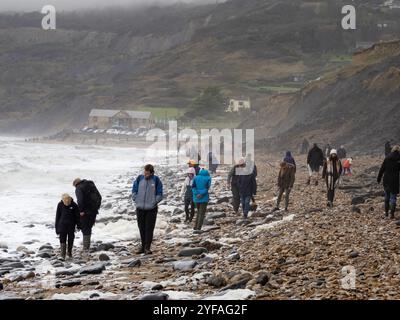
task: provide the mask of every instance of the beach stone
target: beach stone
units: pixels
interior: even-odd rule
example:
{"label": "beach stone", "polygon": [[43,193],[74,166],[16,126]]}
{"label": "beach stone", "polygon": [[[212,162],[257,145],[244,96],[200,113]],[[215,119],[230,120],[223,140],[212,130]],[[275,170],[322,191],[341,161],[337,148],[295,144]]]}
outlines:
{"label": "beach stone", "polygon": [[4,289],[4,287],[2,283],[0,283],[0,291]]}
{"label": "beach stone", "polygon": [[155,293],[153,294],[147,294],[140,297],[139,296],[139,300],[168,300],[169,296],[168,294],[164,293]]}
{"label": "beach stone", "polygon": [[170,219],[170,223],[180,223],[181,221],[182,220],[178,217],[174,217]]}
{"label": "beach stone", "polygon": [[110,257],[106,254],[103,253],[99,255],[99,261],[109,261],[110,259]]}
{"label": "beach stone", "polygon": [[81,274],[98,274],[102,273],[105,269],[105,265],[102,263],[99,263],[91,265],[81,268],[79,272]]}
{"label": "beach stone", "polygon": [[263,271],[261,272],[257,275],[256,279],[255,279],[257,284],[259,284],[263,286],[268,283],[269,279],[269,274],[266,272]]}
{"label": "beach stone", "polygon": [[48,259],[52,257],[53,255],[54,257],[54,253],[53,253],[49,251],[42,251],[44,252],[39,252],[36,256],[41,258]]}
{"label": "beach stone", "polygon": [[23,228],[33,228],[36,226],[34,224],[31,224],[23,226]]}
{"label": "beach stone", "polygon": [[227,286],[220,290],[222,291],[236,289],[243,289],[247,286],[246,285],[252,278],[251,274],[247,273],[243,273],[245,274],[240,274],[235,276],[230,279],[231,284]]}
{"label": "beach stone", "polygon": [[151,289],[155,291],[159,291],[163,289],[163,286],[161,284],[158,284],[154,285]]}
{"label": "beach stone", "polygon": [[67,287],[72,287],[76,286],[81,285],[81,281],[79,280],[67,280],[69,281],[65,281],[58,284],[56,284],[56,288]]}
{"label": "beach stone", "polygon": [[225,278],[222,275],[218,274],[216,275],[214,275],[208,278],[206,282],[209,285],[218,288],[225,286],[226,286],[227,282]]}
{"label": "beach stone", "polygon": [[8,263],[4,264],[3,263],[2,268],[7,268],[18,269],[23,268],[26,266],[23,263],[19,262],[12,262]]}
{"label": "beach stone", "polygon": [[178,215],[184,213],[184,210],[183,210],[179,208],[175,208],[173,212],[173,215]]}
{"label": "beach stone", "polygon": [[359,252],[357,251],[352,251],[349,255],[350,258],[355,258],[359,256]]}
{"label": "beach stone", "polygon": [[55,272],[56,276],[64,275],[68,275],[70,276],[75,274],[79,272],[80,269],[78,268],[72,268],[68,269],[65,269],[57,271]]}
{"label": "beach stone", "polygon": [[354,205],[352,207],[352,212],[361,213],[361,209],[358,207]]}
{"label": "beach stone", "polygon": [[190,257],[194,255],[200,255],[203,253],[207,253],[208,251],[206,248],[202,247],[198,247],[194,248],[186,248],[181,250],[178,254],[178,256],[183,257]]}
{"label": "beach stone", "polygon": [[96,251],[108,251],[113,249],[116,247],[113,244],[109,243],[102,243],[97,246]]}
{"label": "beach stone", "polygon": [[230,197],[226,196],[219,198],[216,202],[217,204],[228,203],[230,202]]}
{"label": "beach stone", "polygon": [[240,254],[236,252],[231,254],[227,257],[227,259],[232,261],[236,261],[240,260]]}
{"label": "beach stone", "polygon": [[0,243],[0,249],[8,249],[8,246],[6,244],[2,243]]}
{"label": "beach stone", "polygon": [[43,245],[39,248],[39,251],[48,250],[54,250],[54,249],[51,245],[47,244]]}
{"label": "beach stone", "polygon": [[208,219],[214,219],[212,220],[217,219],[224,218],[226,217],[226,213],[222,212],[211,212],[213,213],[209,213],[207,216]]}
{"label": "beach stone", "polygon": [[135,259],[131,261],[128,265],[129,268],[140,267],[141,265],[141,260],[139,259]]}
{"label": "beach stone", "polygon": [[193,260],[182,260],[184,261],[179,261],[173,262],[173,269],[176,270],[185,271],[189,271],[193,269],[197,264],[197,262]]}
{"label": "beach stone", "polygon": [[200,246],[207,249],[209,251],[217,250],[224,246],[220,243],[219,242],[206,240],[199,243]]}
{"label": "beach stone", "polygon": [[210,226],[215,225],[215,221],[206,217],[203,222],[203,225],[206,226]]}

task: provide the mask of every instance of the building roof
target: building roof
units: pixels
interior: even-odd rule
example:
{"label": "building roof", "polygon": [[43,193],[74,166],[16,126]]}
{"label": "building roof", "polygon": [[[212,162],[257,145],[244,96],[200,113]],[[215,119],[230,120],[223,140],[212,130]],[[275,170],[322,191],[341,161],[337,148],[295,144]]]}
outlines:
{"label": "building roof", "polygon": [[151,112],[132,111],[124,110],[117,110],[97,109],[92,109],[89,115],[89,117],[105,117],[109,118],[113,117],[122,111],[127,113],[131,118],[136,119],[149,119],[151,116]]}

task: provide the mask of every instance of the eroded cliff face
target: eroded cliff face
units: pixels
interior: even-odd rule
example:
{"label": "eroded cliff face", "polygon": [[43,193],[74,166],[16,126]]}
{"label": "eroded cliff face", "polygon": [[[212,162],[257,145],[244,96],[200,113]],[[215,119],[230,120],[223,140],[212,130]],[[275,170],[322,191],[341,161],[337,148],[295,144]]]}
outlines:
{"label": "eroded cliff face", "polygon": [[259,140],[258,145],[278,150],[289,147],[296,148],[304,138],[321,143],[330,143],[334,145],[346,144],[358,151],[369,151],[380,150],[385,140],[390,139],[400,140],[400,127],[397,122],[400,117],[400,40],[377,44],[371,48],[355,55],[352,64],[339,71],[326,75],[320,79],[310,83],[298,93],[292,95],[280,96],[268,100],[265,108],[252,117],[259,119],[248,119],[242,126],[249,126],[252,121],[258,121]]}

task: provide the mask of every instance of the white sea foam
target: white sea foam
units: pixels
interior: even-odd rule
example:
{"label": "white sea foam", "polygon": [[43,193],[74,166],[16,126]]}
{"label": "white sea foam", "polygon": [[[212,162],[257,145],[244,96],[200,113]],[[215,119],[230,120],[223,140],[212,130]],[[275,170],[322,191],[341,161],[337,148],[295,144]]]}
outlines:
{"label": "white sea foam", "polygon": [[[11,139],[2,137],[0,141],[1,150],[0,155],[0,240],[12,250],[24,242],[36,239],[38,242],[26,246],[31,249],[48,242],[56,245],[57,239],[53,228],[56,208],[62,193],[68,193],[75,196],[72,180],[77,177],[94,180],[104,198],[119,191],[128,198],[131,191],[127,184],[129,176],[122,178],[122,184],[114,179],[131,171],[133,178],[144,164],[149,162],[159,164],[157,152],[145,152],[141,149],[133,148],[123,148],[96,146],[82,146],[51,144],[39,144],[27,143],[18,139]],[[115,223],[110,222],[106,225],[98,222],[94,228],[94,240],[129,240],[138,238],[138,232],[136,224],[132,221],[121,220]],[[161,216],[157,222],[156,236],[163,235],[166,224]],[[116,217],[113,209],[100,211],[99,218]],[[30,228],[26,226],[31,224],[35,226]]]}

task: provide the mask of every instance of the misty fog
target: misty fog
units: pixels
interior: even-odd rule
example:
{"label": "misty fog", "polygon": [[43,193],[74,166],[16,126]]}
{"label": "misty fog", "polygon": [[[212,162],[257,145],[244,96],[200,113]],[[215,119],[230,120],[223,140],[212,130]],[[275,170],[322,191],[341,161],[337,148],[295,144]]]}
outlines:
{"label": "misty fog", "polygon": [[0,12],[9,11],[40,11],[44,5],[51,5],[55,6],[57,10],[70,10],[94,8],[100,8],[120,6],[134,6],[158,4],[159,5],[166,5],[176,3],[199,3],[203,4],[207,3],[224,2],[224,0],[84,0],[86,1],[77,0],[5,0],[0,1]]}

